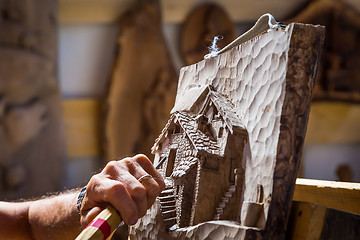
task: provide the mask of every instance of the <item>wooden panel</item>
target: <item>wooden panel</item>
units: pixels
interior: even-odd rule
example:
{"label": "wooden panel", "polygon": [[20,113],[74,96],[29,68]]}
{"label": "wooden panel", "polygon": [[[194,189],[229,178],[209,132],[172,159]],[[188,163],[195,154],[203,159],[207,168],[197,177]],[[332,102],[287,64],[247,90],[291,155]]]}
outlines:
{"label": "wooden panel", "polygon": [[296,185],[293,200],[306,202],[317,203],[327,207],[358,214],[360,214],[360,183],[335,182],[331,181],[317,180],[297,178]]}
{"label": "wooden panel", "polygon": [[100,146],[99,125],[100,105],[100,101],[95,99],[76,99],[74,100],[64,100],[62,104],[63,115],[65,128],[66,139],[67,155],[71,157],[100,156]]}
{"label": "wooden panel", "polygon": [[305,144],[317,144],[340,143],[349,143],[360,142],[360,104],[325,102],[312,103],[307,132],[305,140]]}
{"label": "wooden panel", "polygon": [[61,23],[109,23],[118,21],[121,14],[129,8],[134,0],[59,0],[59,19]]}
{"label": "wooden panel", "polygon": [[[136,1],[132,0],[60,0],[59,5],[60,12],[59,13],[60,23],[107,23],[116,22],[124,11],[125,11]],[[257,0],[253,1],[237,0],[217,0],[213,2],[219,2],[228,12],[231,17],[234,21],[253,21],[263,14],[268,12],[273,14],[277,19],[281,19],[285,17],[299,5],[302,1],[294,0]],[[180,1],[176,0],[162,0],[163,12],[163,18],[166,23],[176,23],[183,22],[186,16],[193,7],[202,1],[196,0],[184,0]]]}
{"label": "wooden panel", "polygon": [[312,203],[294,201],[292,207],[291,215],[290,216],[287,231],[287,235],[286,239],[297,240],[337,240],[341,239],[352,240],[358,240],[360,237],[359,225],[360,227],[360,215],[350,213],[324,207],[324,206]]}
{"label": "wooden panel", "polygon": [[327,208],[321,205],[303,202],[294,201],[292,207],[288,225],[287,232],[287,239],[296,240],[305,240],[320,239],[326,215]]}

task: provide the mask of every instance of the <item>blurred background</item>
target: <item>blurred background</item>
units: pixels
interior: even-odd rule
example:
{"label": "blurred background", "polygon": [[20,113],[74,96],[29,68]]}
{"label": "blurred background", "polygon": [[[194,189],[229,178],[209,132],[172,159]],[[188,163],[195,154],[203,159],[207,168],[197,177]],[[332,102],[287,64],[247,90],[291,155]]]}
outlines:
{"label": "blurred background", "polygon": [[14,199],[38,196],[45,193],[83,186],[108,160],[117,159],[137,153],[146,153],[152,159],[150,148],[166,123],[175,97],[178,73],[181,67],[200,61],[208,49],[214,36],[223,36],[218,44],[221,48],[249,29],[262,14],[271,13],[279,22],[288,23],[292,21],[325,25],[327,29],[326,38],[313,99],[302,161],[298,176],[314,179],[360,182],[360,4],[358,0],[333,1],[329,0],[255,0],[251,1],[237,0],[210,1],[192,0],[137,1],[133,0],[17,0],[0,0],[0,185],[0,199]]}

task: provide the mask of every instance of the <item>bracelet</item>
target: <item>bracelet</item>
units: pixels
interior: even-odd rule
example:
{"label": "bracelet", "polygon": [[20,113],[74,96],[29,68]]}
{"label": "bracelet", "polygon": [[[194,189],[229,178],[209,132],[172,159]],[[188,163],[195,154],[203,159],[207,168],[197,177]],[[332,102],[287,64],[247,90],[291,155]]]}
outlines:
{"label": "bracelet", "polygon": [[81,212],[80,212],[83,199],[84,198],[86,193],[86,188],[87,188],[86,186],[82,188],[79,195],[78,196],[77,203],[77,207],[79,215],[81,215]]}

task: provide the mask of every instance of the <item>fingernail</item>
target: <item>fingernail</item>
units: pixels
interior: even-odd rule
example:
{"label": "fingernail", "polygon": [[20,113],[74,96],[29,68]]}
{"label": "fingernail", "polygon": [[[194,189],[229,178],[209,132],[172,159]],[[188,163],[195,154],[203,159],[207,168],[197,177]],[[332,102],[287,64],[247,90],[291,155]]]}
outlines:
{"label": "fingernail", "polygon": [[137,220],[138,222],[138,217],[135,217],[130,220],[130,225],[132,225],[136,224]]}

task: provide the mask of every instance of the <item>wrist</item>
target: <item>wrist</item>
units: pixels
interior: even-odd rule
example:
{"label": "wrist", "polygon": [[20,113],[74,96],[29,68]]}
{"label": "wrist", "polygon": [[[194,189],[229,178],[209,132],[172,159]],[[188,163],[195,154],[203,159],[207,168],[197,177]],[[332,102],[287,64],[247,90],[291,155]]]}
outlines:
{"label": "wrist", "polygon": [[77,209],[80,216],[81,214],[81,212],[82,202],[86,194],[86,192],[87,186],[86,186],[82,188],[77,198]]}

